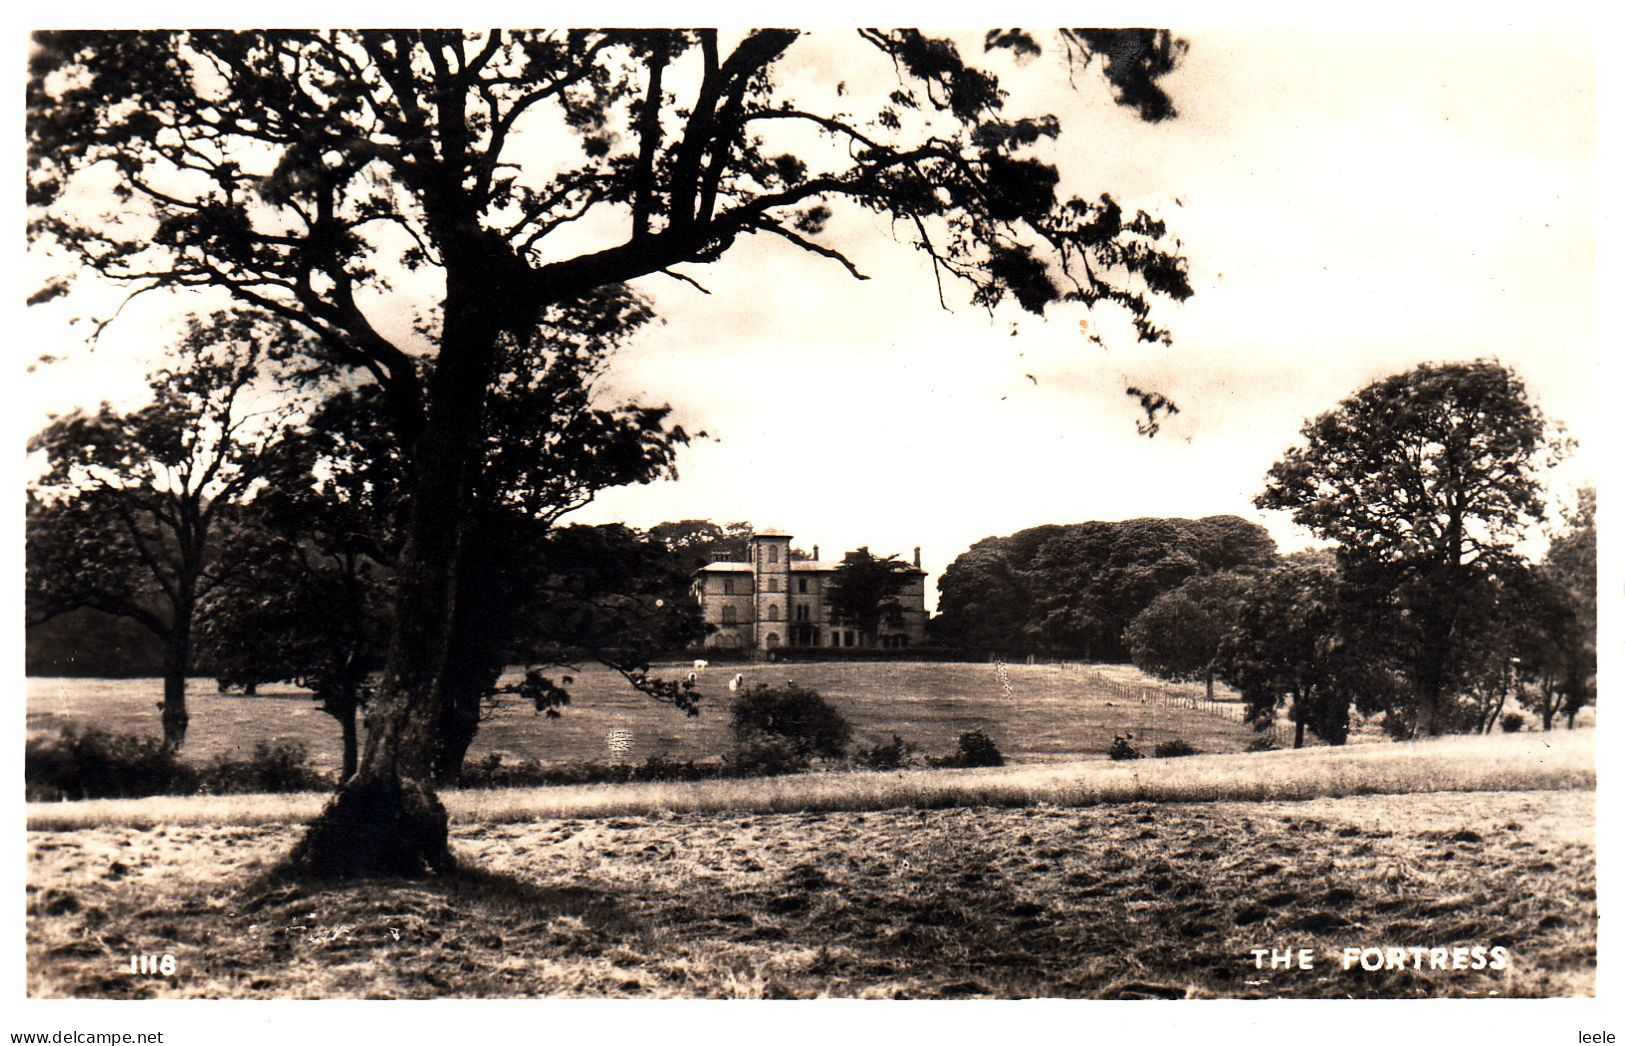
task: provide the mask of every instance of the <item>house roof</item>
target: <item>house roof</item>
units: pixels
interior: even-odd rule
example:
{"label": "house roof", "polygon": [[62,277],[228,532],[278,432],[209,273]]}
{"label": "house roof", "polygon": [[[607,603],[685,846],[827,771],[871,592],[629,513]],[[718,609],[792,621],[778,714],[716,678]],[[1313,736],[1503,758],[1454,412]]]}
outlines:
{"label": "house roof", "polygon": [[[790,564],[790,569],[794,572],[807,572],[832,573],[840,567],[842,561],[825,561],[793,560]],[[725,561],[711,563],[697,569],[695,573],[708,572],[747,573],[753,572],[753,564],[744,562]],[[907,565],[905,572],[924,576],[927,572],[920,568]]]}

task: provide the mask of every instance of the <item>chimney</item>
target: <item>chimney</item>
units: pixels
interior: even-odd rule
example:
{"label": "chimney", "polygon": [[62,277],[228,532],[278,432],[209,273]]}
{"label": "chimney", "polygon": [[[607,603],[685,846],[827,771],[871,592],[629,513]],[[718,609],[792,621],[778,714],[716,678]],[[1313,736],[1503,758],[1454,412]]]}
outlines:
{"label": "chimney", "polygon": [[815,561],[819,560],[819,546],[814,543],[813,548],[812,559]]}
{"label": "chimney", "polygon": [[916,569],[921,568],[921,550],[920,546],[914,546],[913,564]]}

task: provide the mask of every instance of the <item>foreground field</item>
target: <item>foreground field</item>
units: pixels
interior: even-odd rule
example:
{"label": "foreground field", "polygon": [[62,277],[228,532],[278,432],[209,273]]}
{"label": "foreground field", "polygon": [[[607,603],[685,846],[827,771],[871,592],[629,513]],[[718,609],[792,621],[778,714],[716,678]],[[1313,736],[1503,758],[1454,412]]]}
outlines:
{"label": "foreground field", "polygon": [[[926,753],[951,753],[963,731],[982,730],[995,739],[1008,761],[1024,763],[1104,758],[1115,734],[1129,731],[1147,752],[1158,742],[1179,737],[1205,752],[1239,752],[1257,735],[1236,721],[1194,709],[1126,700],[1115,687],[1150,684],[1131,668],[1007,665],[1008,693],[992,664],[836,663],[715,666],[703,672],[701,714],[691,719],[632,690],[620,676],[598,665],[573,672],[573,703],[557,721],[536,715],[533,709],[510,699],[481,730],[469,757],[474,761],[497,753],[510,761],[529,758],[548,763],[610,759],[605,737],[611,729],[631,731],[634,762],[656,755],[679,760],[719,758],[728,748],[727,681],[738,671],[751,683],[795,682],[817,689],[852,721],[856,746],[884,743],[897,733]],[[305,691],[276,687],[255,698],[218,695],[211,680],[197,679],[187,687],[192,717],[184,758],[201,763],[218,756],[241,757],[259,741],[296,740],[308,747],[315,767],[332,771],[339,763],[339,729],[335,721],[318,710]],[[113,732],[158,735],[159,680],[28,679],[28,735],[52,735],[67,724],[94,725]],[[667,676],[689,672],[687,664],[662,667]]]}
{"label": "foreground field", "polygon": [[[298,834],[290,825],[103,828],[29,833],[27,988],[32,996],[341,997],[537,996],[838,997],[1541,996],[1593,993],[1596,949],[1593,793],[1574,790],[1367,796],[1294,802],[1130,803],[1089,807],[902,809],[881,812],[719,813],[457,824],[453,844],[467,871],[439,882],[320,887],[283,885],[262,875]],[[1339,959],[1345,946],[1506,947],[1508,970],[1346,970]],[[1251,948],[1317,948],[1314,970],[1256,970]],[[128,956],[171,953],[179,963],[173,977],[130,975]]]}

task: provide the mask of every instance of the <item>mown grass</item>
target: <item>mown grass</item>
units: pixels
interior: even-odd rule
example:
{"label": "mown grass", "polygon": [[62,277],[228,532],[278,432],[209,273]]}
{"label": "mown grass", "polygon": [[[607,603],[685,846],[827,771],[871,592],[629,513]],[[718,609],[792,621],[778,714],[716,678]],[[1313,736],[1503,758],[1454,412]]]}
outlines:
{"label": "mown grass", "polygon": [[[1146,801],[1179,802],[1294,800],[1380,794],[1594,789],[1594,731],[1580,730],[1549,733],[1449,737],[1413,742],[1111,763],[1091,762],[968,770],[816,773],[773,778],[494,790],[449,790],[442,796],[455,822],[498,823],[553,818],[836,811],[877,811],[897,808],[1018,807],[1045,804],[1067,807]],[[260,825],[309,819],[318,812],[326,796],[302,792],[294,795],[203,796],[29,804],[27,815],[30,830],[58,831],[103,825]]]}
{"label": "mown grass", "polygon": [[[475,762],[497,753],[510,763],[530,758],[547,765],[613,759],[605,744],[610,730],[630,731],[634,746],[626,758],[638,763],[654,755],[676,761],[720,759],[729,749],[727,680],[740,671],[749,683],[781,684],[790,680],[817,690],[852,722],[857,747],[883,743],[897,733],[928,755],[952,753],[961,733],[979,729],[994,738],[1008,762],[1022,763],[1104,759],[1115,733],[1131,732],[1148,751],[1157,743],[1179,737],[1205,752],[1240,752],[1256,736],[1246,725],[1191,709],[1126,701],[1099,681],[1132,685],[1146,680],[1128,666],[1009,665],[1006,672],[1012,688],[1006,695],[994,665],[983,663],[829,663],[714,666],[701,673],[701,713],[691,718],[636,692],[618,675],[598,665],[571,672],[573,700],[560,719],[547,719],[517,700],[503,700],[496,716],[483,724],[468,759]],[[201,765],[215,758],[242,758],[259,742],[298,742],[307,748],[313,768],[331,772],[339,765],[339,726],[302,691],[281,686],[253,698],[217,694],[212,680],[196,679],[187,688],[192,720],[182,758]],[[52,736],[67,724],[94,725],[110,732],[159,736],[160,680],[28,679],[28,736]],[[659,674],[680,675],[692,670],[687,664],[656,666]]]}

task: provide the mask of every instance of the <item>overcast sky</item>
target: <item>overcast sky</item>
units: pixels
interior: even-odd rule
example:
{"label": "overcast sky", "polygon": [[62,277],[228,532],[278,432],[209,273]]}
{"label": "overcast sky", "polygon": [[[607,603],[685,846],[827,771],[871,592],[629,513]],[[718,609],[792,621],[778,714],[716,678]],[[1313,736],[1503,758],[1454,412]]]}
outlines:
{"label": "overcast sky", "polygon": [[[684,426],[711,434],[681,455],[679,480],[606,493],[575,521],[743,520],[788,531],[829,558],[857,545],[906,556],[919,544],[933,578],[974,540],[1035,525],[1141,516],[1231,513],[1266,524],[1287,549],[1309,540],[1286,520],[1251,507],[1264,475],[1305,422],[1368,382],[1425,361],[1496,357],[1518,369],[1546,414],[1565,423],[1582,447],[1557,478],[1559,500],[1595,476],[1597,366],[1594,321],[1593,55],[1586,35],[1519,30],[1515,33],[1182,32],[1191,48],[1168,86],[1180,118],[1151,126],[1112,106],[1093,79],[1074,90],[1039,66],[1021,74],[1063,120],[1057,153],[1070,192],[1113,197],[1165,217],[1189,259],[1196,295],[1184,305],[1157,302],[1155,319],[1173,332],[1173,347],[1138,344],[1120,315],[1064,307],[1043,321],[1012,309],[988,316],[950,286],[951,312],[939,307],[930,269],[872,215],[846,215],[833,226],[869,281],[783,243],[743,242],[722,263],[688,270],[711,294],[659,276],[642,282],[663,320],[617,358],[605,394],[671,403]],[[63,360],[30,373],[30,408],[35,414],[139,394],[162,301],[133,304],[93,355],[80,348],[85,327],[65,327],[62,310],[30,310],[31,344]],[[809,82],[885,75],[827,34],[789,74]],[[1153,440],[1138,435],[1127,384],[1159,390],[1182,407]],[[1078,322],[1085,319],[1106,345],[1090,342]]]}

